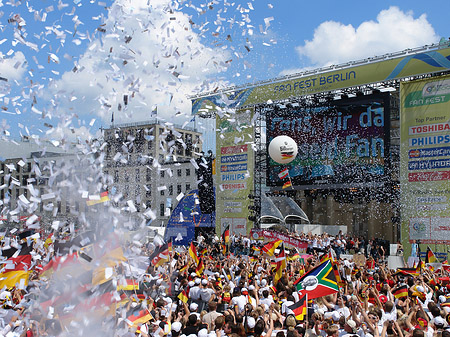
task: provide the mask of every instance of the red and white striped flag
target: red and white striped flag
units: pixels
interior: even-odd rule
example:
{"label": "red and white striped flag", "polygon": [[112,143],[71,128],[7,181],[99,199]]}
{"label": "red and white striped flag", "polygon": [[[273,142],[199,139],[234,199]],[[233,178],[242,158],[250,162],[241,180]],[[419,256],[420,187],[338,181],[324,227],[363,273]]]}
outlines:
{"label": "red and white striped flag", "polygon": [[281,171],[278,175],[280,179],[283,179],[289,176],[289,171],[286,167],[285,169]]}

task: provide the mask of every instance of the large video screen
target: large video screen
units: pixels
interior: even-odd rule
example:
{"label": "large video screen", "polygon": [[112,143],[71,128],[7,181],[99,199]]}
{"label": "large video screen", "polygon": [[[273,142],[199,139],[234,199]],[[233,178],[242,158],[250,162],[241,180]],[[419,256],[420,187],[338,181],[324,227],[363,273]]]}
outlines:
{"label": "large video screen", "polygon": [[[298,153],[294,161],[286,165],[279,164],[270,158],[267,150],[267,186],[283,186],[290,179],[293,186],[310,185],[324,188],[343,187],[362,186],[366,184],[383,182],[388,176],[389,166],[389,129],[390,124],[389,101],[389,93],[380,93],[364,96],[335,100],[327,104],[319,104],[291,107],[282,109],[276,106],[266,113],[267,141],[267,148],[272,139],[280,135],[285,135],[294,139],[298,147]],[[289,175],[279,173],[287,168]]]}

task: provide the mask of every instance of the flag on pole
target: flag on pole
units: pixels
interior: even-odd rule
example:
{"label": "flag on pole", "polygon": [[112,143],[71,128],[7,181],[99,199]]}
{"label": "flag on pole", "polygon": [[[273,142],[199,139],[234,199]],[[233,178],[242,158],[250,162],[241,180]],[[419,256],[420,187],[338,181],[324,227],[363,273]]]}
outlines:
{"label": "flag on pole", "polygon": [[439,262],[433,252],[430,248],[431,247],[427,247],[427,252],[426,256],[425,263],[439,263]]}
{"label": "flag on pole", "polygon": [[283,179],[289,176],[289,171],[286,167],[285,169],[281,171],[278,175],[280,179]]}
{"label": "flag on pole", "polygon": [[228,244],[230,239],[230,237],[229,224],[225,229],[222,235],[222,239],[225,244]]}
{"label": "flag on pole", "polygon": [[189,299],[187,290],[183,290],[178,296],[178,297],[183,303],[187,303]]}
{"label": "flag on pole", "polygon": [[276,248],[284,241],[280,240],[276,240],[268,243],[262,247],[262,251],[267,253],[269,256],[273,256]]}
{"label": "flag on pole", "polygon": [[292,187],[292,183],[289,179],[289,181],[285,182],[282,187],[282,189],[286,189],[287,188]]}
{"label": "flag on pole", "polygon": [[196,248],[193,243],[192,241],[191,244],[189,248],[189,254],[195,262],[197,266],[199,263],[199,259],[197,253]]}
{"label": "flag on pole", "polygon": [[313,299],[335,293],[339,291],[339,287],[334,273],[332,265],[330,260],[327,260],[314,268],[310,271],[298,279],[294,284],[297,288],[297,290],[303,294],[308,294],[308,299]]}
{"label": "flag on pole", "polygon": [[307,305],[308,301],[307,298],[307,294],[304,294],[297,302],[290,306],[288,308],[292,310],[297,321],[304,321],[307,315]]}
{"label": "flag on pole", "polygon": [[203,265],[203,261],[204,260],[200,259],[197,267],[195,271],[198,276],[201,276],[202,275],[205,268],[204,263]]}
{"label": "flag on pole", "polygon": [[155,249],[154,253],[151,255],[150,259],[152,263],[155,267],[158,267],[169,261],[169,256],[170,258],[169,251],[169,247],[168,243],[166,243],[160,247]]}

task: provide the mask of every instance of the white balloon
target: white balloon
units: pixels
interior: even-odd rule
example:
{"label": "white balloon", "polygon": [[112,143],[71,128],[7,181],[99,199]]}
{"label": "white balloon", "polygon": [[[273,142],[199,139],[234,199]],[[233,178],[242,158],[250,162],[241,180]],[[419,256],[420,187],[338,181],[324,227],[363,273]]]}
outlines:
{"label": "white balloon", "polygon": [[287,136],[276,136],[270,143],[268,148],[269,156],[276,162],[280,164],[287,164],[291,162],[296,158],[298,151],[298,147],[295,141],[291,137]]}

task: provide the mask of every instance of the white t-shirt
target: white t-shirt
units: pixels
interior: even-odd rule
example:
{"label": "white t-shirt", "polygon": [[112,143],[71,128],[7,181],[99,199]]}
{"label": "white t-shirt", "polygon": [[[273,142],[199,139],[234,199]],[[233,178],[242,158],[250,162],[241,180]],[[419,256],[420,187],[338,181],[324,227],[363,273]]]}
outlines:
{"label": "white t-shirt", "polygon": [[246,296],[242,295],[235,297],[232,298],[231,303],[238,306],[239,312],[243,312],[245,308],[246,303],[247,305],[247,300]]}

